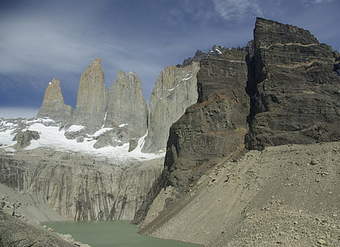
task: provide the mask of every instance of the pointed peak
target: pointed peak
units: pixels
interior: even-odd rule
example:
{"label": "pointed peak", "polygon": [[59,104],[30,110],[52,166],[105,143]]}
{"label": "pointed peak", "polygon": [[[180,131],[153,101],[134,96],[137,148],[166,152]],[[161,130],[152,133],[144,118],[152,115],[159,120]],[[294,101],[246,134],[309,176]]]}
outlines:
{"label": "pointed peak", "polygon": [[135,85],[133,84],[140,85],[141,83],[141,82],[137,74],[138,73],[132,72],[125,72],[121,70],[120,69],[117,73],[116,80],[112,85],[113,87],[115,84],[126,85]]}
{"label": "pointed peak", "polygon": [[54,78],[49,82],[49,86],[54,86],[59,87],[60,85],[60,80],[59,80],[55,78]]}
{"label": "pointed peak", "polygon": [[137,73],[135,72],[128,72],[128,75],[135,77],[137,77]]}
{"label": "pointed peak", "polygon": [[126,76],[126,72],[125,72],[121,70],[120,69],[117,73],[117,77],[119,78],[124,77]]}
{"label": "pointed peak", "polygon": [[124,78],[128,78],[133,77],[131,78],[139,79],[137,73],[135,72],[125,72],[121,70],[120,69],[117,73],[117,79]]}
{"label": "pointed peak", "polygon": [[97,58],[93,60],[92,64],[95,65],[101,65],[102,60],[103,59]]}

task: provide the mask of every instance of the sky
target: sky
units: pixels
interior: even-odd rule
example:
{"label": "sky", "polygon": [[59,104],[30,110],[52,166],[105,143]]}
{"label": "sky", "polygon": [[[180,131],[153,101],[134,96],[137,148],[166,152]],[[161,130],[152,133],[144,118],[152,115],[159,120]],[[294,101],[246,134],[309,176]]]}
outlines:
{"label": "sky", "polygon": [[137,72],[142,81],[144,95],[148,99],[160,71],[166,66],[179,64],[198,50],[207,51],[215,44],[231,47],[243,46],[251,40],[256,16],[262,17],[297,26],[310,30],[320,41],[330,45],[335,49],[340,50],[340,35],[338,25],[340,21],[340,0],[57,0],[0,0],[0,117],[2,109],[12,109],[12,107],[35,109],[40,106],[45,88],[53,77],[60,79],[66,104],[74,105],[81,72],[97,57],[102,58],[106,84],[108,87],[115,79],[117,70]]}

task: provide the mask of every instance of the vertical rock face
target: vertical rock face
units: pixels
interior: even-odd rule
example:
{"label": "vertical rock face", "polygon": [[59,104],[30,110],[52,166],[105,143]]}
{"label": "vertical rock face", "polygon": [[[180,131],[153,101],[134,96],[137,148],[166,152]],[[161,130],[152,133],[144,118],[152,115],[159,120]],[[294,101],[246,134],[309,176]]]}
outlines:
{"label": "vertical rock face", "polygon": [[247,132],[247,123],[246,119],[249,112],[249,100],[245,90],[247,79],[247,65],[245,61],[246,53],[245,49],[223,49],[219,49],[220,54],[216,56],[209,56],[201,60],[200,65],[200,70],[197,75],[197,79],[199,96],[198,103],[193,105],[187,109],[184,115],[175,123],[171,126],[169,139],[167,145],[167,150],[165,164],[165,174],[168,185],[172,185],[180,191],[186,189],[188,185],[194,182],[212,165],[216,164],[219,160],[235,155],[243,150],[244,137]]}
{"label": "vertical rock face", "polygon": [[143,161],[131,161],[120,164],[108,164],[103,161],[96,161],[87,156],[80,157],[71,153],[58,153],[53,151],[42,153],[38,151],[32,153],[18,154],[11,156],[0,155],[0,182],[15,190],[34,195],[37,199],[37,203],[42,203],[48,205],[60,215],[78,221],[115,220],[132,220],[136,212],[145,199],[147,194],[155,180],[160,176],[162,169],[163,159],[159,159]]}
{"label": "vertical rock face", "polygon": [[171,66],[164,69],[161,73],[152,92],[150,106],[148,135],[144,147],[144,152],[155,152],[165,148],[169,133],[169,128],[184,112],[187,107],[197,102],[197,80],[196,75],[199,69],[199,63],[193,62],[185,66]]}
{"label": "vertical rock face", "polygon": [[248,85],[248,91],[251,97],[250,133],[247,138],[247,146],[251,149],[261,149],[268,146],[296,143],[301,144],[340,140],[340,78],[334,70],[335,57],[329,46],[322,44],[308,31],[296,27],[258,18],[254,33],[254,54],[249,59],[251,78]]}
{"label": "vertical rock face", "polygon": [[107,110],[107,114],[105,120],[105,126],[111,127],[118,126],[123,126],[128,129],[130,137],[138,137],[142,136],[146,133],[147,129],[147,124],[148,108],[142,93],[141,82],[135,73],[125,73],[120,71],[118,73],[118,77],[116,81],[112,86],[109,92],[108,105]]}
{"label": "vertical rock face", "polygon": [[45,91],[45,93],[42,105],[40,109],[39,110],[37,117],[48,117],[55,120],[60,121],[68,120],[71,117],[72,109],[70,106],[64,104],[64,100],[60,86],[60,81],[56,79],[52,79]]}
{"label": "vertical rock face", "polygon": [[90,127],[97,127],[102,125],[103,123],[106,110],[106,91],[104,83],[104,74],[101,65],[101,59],[95,59],[91,64],[82,74],[80,80],[79,88],[77,98],[77,103],[73,118],[73,122],[80,124],[86,125]]}

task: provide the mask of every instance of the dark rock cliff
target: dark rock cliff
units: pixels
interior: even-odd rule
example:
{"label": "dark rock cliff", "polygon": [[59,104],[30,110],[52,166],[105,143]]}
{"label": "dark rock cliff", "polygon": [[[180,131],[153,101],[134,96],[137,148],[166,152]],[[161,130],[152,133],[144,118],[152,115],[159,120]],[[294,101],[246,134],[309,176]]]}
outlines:
{"label": "dark rock cliff", "polygon": [[154,184],[149,192],[147,197],[138,211],[134,219],[134,223],[141,223],[146,216],[153,201],[162,189],[170,185],[174,186],[180,192],[186,191],[196,180],[212,166],[222,160],[233,156],[237,156],[244,148],[244,138],[247,131],[247,116],[249,112],[249,100],[245,90],[247,82],[247,66],[245,59],[247,53],[246,49],[227,49],[213,46],[213,52],[205,53],[197,51],[194,57],[186,60],[177,67],[182,67],[194,62],[199,62],[199,70],[197,74],[197,86],[198,96],[197,103],[189,107],[181,118],[174,123],[171,127],[167,144],[167,149],[164,168],[162,175]]}
{"label": "dark rock cliff", "polygon": [[297,27],[259,18],[257,18],[254,33],[254,40],[250,42],[246,48],[228,49],[216,46],[207,54],[197,52],[195,56],[189,60],[200,60],[200,70],[197,75],[198,102],[187,109],[184,115],[171,127],[167,147],[163,184],[173,186],[179,191],[184,191],[212,166],[224,159],[235,157],[244,149],[244,145],[249,149],[262,149],[267,146],[272,146],[288,144],[304,144],[340,140],[340,78],[337,74],[339,57],[328,45],[322,44],[308,31]]}
{"label": "dark rock cliff", "polygon": [[254,33],[254,54],[250,54],[248,60],[251,76],[248,85],[248,92],[251,98],[251,113],[249,118],[250,131],[246,141],[248,149],[262,149],[267,146],[273,146],[287,144],[305,144],[319,142],[340,140],[340,92],[340,78],[334,71],[335,57],[330,47],[324,44],[320,44],[316,38],[307,31],[297,27],[281,24],[276,22],[258,18],[256,22]]}
{"label": "dark rock cliff", "polygon": [[247,65],[245,61],[246,53],[246,49],[225,49],[219,48],[219,55],[207,56],[200,61],[200,70],[197,75],[198,93],[198,103],[188,108],[185,113],[170,129],[170,135],[168,140],[164,174],[167,178],[168,185],[172,185],[180,190],[184,190],[191,184],[197,180],[208,168],[221,160],[237,153],[243,150],[244,137],[247,131],[246,119],[249,109],[248,97],[245,90],[247,78]]}

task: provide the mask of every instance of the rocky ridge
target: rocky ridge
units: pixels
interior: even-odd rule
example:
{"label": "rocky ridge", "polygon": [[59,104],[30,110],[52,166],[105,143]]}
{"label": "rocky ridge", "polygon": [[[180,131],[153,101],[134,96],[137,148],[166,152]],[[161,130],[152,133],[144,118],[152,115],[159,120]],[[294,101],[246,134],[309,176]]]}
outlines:
{"label": "rocky ridge", "polygon": [[[182,66],[171,66],[164,69],[161,73],[157,81],[151,97],[150,107],[149,108],[143,96],[141,82],[136,73],[131,72],[127,73],[120,71],[117,74],[117,79],[112,85],[110,89],[106,89],[104,83],[104,74],[101,65],[101,59],[96,59],[91,64],[81,75],[76,108],[70,112],[70,116],[66,117],[60,107],[56,110],[50,106],[56,103],[50,95],[52,91],[57,93],[59,101],[63,101],[58,81],[47,87],[42,107],[39,112],[38,116],[50,118],[57,121],[62,120],[63,124],[61,127],[66,129],[66,137],[70,139],[76,139],[82,142],[87,135],[91,135],[103,128],[103,132],[98,139],[98,143],[93,147],[100,148],[111,146],[120,146],[127,143],[131,144],[129,150],[133,151],[139,138],[147,134],[143,151],[147,153],[154,153],[164,151],[168,137],[168,131],[170,127],[184,112],[187,107],[197,102],[197,88],[196,75],[199,69],[199,63],[192,61]],[[71,126],[82,126],[85,127],[78,131],[67,131]],[[54,89],[54,85],[58,85],[58,89]]]}
{"label": "rocky ridge", "polygon": [[[330,158],[338,143],[323,145],[327,149],[316,151],[321,146],[305,146],[312,143],[339,141],[339,96],[340,78],[335,71],[336,57],[329,46],[319,43],[317,39],[307,31],[297,27],[283,24],[257,17],[254,34],[254,40],[244,49],[226,49],[216,48],[213,56],[203,57],[200,61],[200,70],[197,76],[199,101],[187,109],[185,113],[171,128],[167,148],[165,168],[161,178],[149,193],[148,205],[141,207],[144,211],[137,214],[136,222],[142,222],[142,232],[165,238],[170,238],[204,244],[208,246],[273,246],[276,235],[270,233],[268,237],[260,236],[260,231],[256,224],[271,221],[284,229],[290,229],[289,222],[280,220],[286,216],[295,220],[297,209],[303,223],[300,234],[293,241],[289,232],[289,239],[277,240],[275,244],[284,244],[288,246],[305,246],[329,244],[338,245],[340,240],[336,238],[337,228],[328,228],[337,224],[338,219],[331,219],[329,215],[338,215],[336,206],[338,197],[322,197],[328,190],[321,189],[316,195],[309,194],[316,190],[302,190],[312,185],[318,187],[320,179],[309,173],[314,169],[306,169],[302,175],[306,179],[296,183],[288,183],[293,189],[285,188],[284,181],[273,174],[287,174],[287,181],[303,170],[288,165],[299,159],[290,152],[296,151],[282,146],[277,148],[279,154],[266,151],[268,147],[289,144],[303,144],[295,154],[313,158],[321,157],[318,161],[310,161],[310,165],[320,164],[320,170],[333,170],[315,174],[332,174],[320,188],[330,188],[330,195],[339,190],[335,177],[337,173],[335,164],[338,156]],[[274,187],[278,189],[273,193],[284,199],[283,207],[274,209],[271,216],[261,214],[258,207],[271,203],[267,198]],[[266,153],[253,160],[237,162],[242,150],[257,149],[262,150]],[[326,217],[330,225],[325,228],[312,221],[314,217]],[[254,221],[244,222],[243,214],[253,210]],[[239,169],[236,173],[225,172],[219,177],[220,170]],[[329,201],[329,207],[325,208],[321,205],[324,200]],[[260,171],[254,171],[249,165],[259,166]],[[231,178],[235,178],[235,186],[230,185]],[[223,185],[231,193],[229,194],[222,189]],[[238,194],[238,190],[243,188],[245,193]],[[301,194],[308,193],[307,197],[299,195],[301,189]],[[250,233],[251,237],[247,239],[245,233]],[[272,174],[262,178],[268,171]],[[322,235],[324,231],[328,232],[326,237]],[[270,168],[261,168],[278,164]],[[315,198],[313,202],[307,198]]]}

